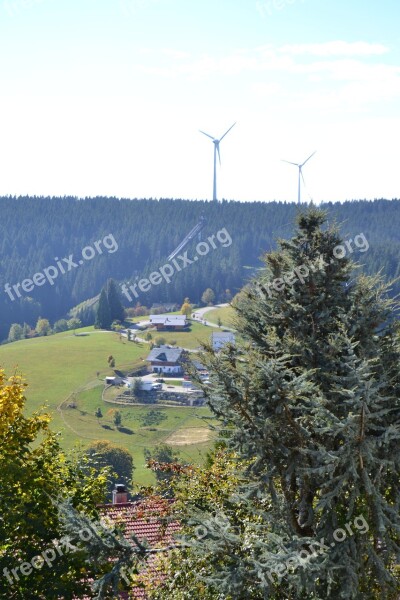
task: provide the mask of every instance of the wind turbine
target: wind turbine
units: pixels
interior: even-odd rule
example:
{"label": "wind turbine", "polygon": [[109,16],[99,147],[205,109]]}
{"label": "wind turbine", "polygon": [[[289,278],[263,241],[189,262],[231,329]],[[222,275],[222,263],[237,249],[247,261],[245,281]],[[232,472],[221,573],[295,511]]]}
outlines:
{"label": "wind turbine", "polygon": [[216,158],[218,152],[219,163],[221,166],[221,162],[219,145],[222,140],[233,127],[237,123],[235,122],[222,136],[222,137],[218,139],[211,135],[201,130],[198,130],[208,137],[211,138],[214,144],[214,164],[213,187],[213,200],[217,202],[217,163]]}
{"label": "wind turbine", "polygon": [[303,182],[304,186],[305,186],[305,182],[304,177],[302,171],[302,169],[307,162],[312,158],[316,152],[315,150],[304,162],[300,164],[284,160],[281,161],[294,165],[298,167],[298,204],[302,203],[301,202],[301,181],[300,181],[302,178]]}

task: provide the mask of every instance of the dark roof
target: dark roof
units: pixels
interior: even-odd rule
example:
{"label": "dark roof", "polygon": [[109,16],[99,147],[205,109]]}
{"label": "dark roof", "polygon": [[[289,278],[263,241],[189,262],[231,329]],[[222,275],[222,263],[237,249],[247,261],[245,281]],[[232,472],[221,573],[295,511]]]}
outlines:
{"label": "dark roof", "polygon": [[219,340],[221,341],[226,340],[230,340],[235,338],[235,336],[233,332],[214,332],[210,335],[212,335],[212,338],[214,341]]}
{"label": "dark roof", "polygon": [[153,348],[148,356],[146,360],[150,362],[168,362],[177,363],[181,357],[183,352],[183,348],[177,347],[170,347],[165,345]]}
{"label": "dark roof", "polygon": [[193,365],[198,371],[205,370],[207,370],[207,367],[199,361],[195,359],[191,359],[191,361],[190,361]]}

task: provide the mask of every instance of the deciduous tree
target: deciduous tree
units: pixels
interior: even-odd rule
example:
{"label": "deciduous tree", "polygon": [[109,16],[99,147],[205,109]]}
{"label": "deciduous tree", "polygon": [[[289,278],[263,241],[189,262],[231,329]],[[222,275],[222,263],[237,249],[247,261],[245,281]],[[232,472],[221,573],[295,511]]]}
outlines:
{"label": "deciduous tree", "polygon": [[111,472],[108,483],[108,490],[110,493],[117,483],[123,483],[129,487],[131,486],[134,466],[132,456],[129,451],[122,447],[105,440],[100,440],[92,443],[86,451],[91,460],[91,464],[100,471],[104,467],[111,467]]}
{"label": "deciduous tree", "polygon": [[[84,579],[93,577],[96,571],[87,564],[81,552],[56,551],[56,543],[65,535],[54,500],[69,497],[72,506],[92,516],[98,515],[96,504],[103,501],[107,474],[104,470],[98,470],[98,477],[94,477],[94,470],[88,467],[86,459],[77,454],[68,458],[60,449],[58,438],[49,428],[50,417],[43,413],[36,413],[29,417],[24,415],[26,400],[24,394],[25,385],[17,375],[7,379],[4,372],[0,370],[0,587],[0,597],[24,600],[79,596],[91,589]],[[50,565],[41,560],[42,566],[33,568],[31,561],[49,548]],[[39,558],[35,564],[40,564]]]}
{"label": "deciduous tree", "polygon": [[12,342],[20,340],[23,338],[23,330],[22,326],[17,323],[15,323],[11,325],[8,337],[8,341]]}
{"label": "deciduous tree", "polygon": [[215,295],[214,291],[210,288],[207,288],[203,293],[201,299],[202,302],[207,305],[212,305],[215,299]]}
{"label": "deciduous tree", "polygon": [[43,336],[47,336],[51,331],[50,323],[49,323],[48,319],[43,318],[39,318],[36,325],[36,331],[38,335]]}

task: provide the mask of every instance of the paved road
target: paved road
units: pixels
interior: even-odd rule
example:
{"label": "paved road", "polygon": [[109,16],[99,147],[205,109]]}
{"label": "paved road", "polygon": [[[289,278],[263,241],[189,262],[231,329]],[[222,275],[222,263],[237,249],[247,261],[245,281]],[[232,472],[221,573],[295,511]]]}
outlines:
{"label": "paved road", "polygon": [[200,308],[195,310],[193,314],[195,315],[193,320],[200,322],[204,325],[212,327],[218,329],[222,329],[231,331],[235,331],[234,329],[226,326],[222,324],[221,328],[215,323],[208,321],[204,319],[204,315],[208,312],[213,310],[217,308],[223,308],[229,306],[228,302],[223,304],[220,304],[209,307]]}

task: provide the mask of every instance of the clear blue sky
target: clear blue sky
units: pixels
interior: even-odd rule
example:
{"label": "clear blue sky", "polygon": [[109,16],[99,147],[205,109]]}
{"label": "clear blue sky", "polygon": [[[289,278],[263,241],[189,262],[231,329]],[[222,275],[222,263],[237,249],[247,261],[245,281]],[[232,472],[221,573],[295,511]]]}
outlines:
{"label": "clear blue sky", "polygon": [[211,198],[213,142],[198,132],[199,128],[218,137],[236,120],[237,124],[221,143],[222,166],[218,173],[218,196],[240,200],[296,200],[297,168],[280,161],[301,162],[316,149],[317,153],[303,169],[307,187],[303,192],[304,200],[311,196],[316,202],[351,198],[400,197],[399,157],[400,119],[400,3],[396,0],[182,0],[0,0],[0,194],[112,195],[130,197]]}

